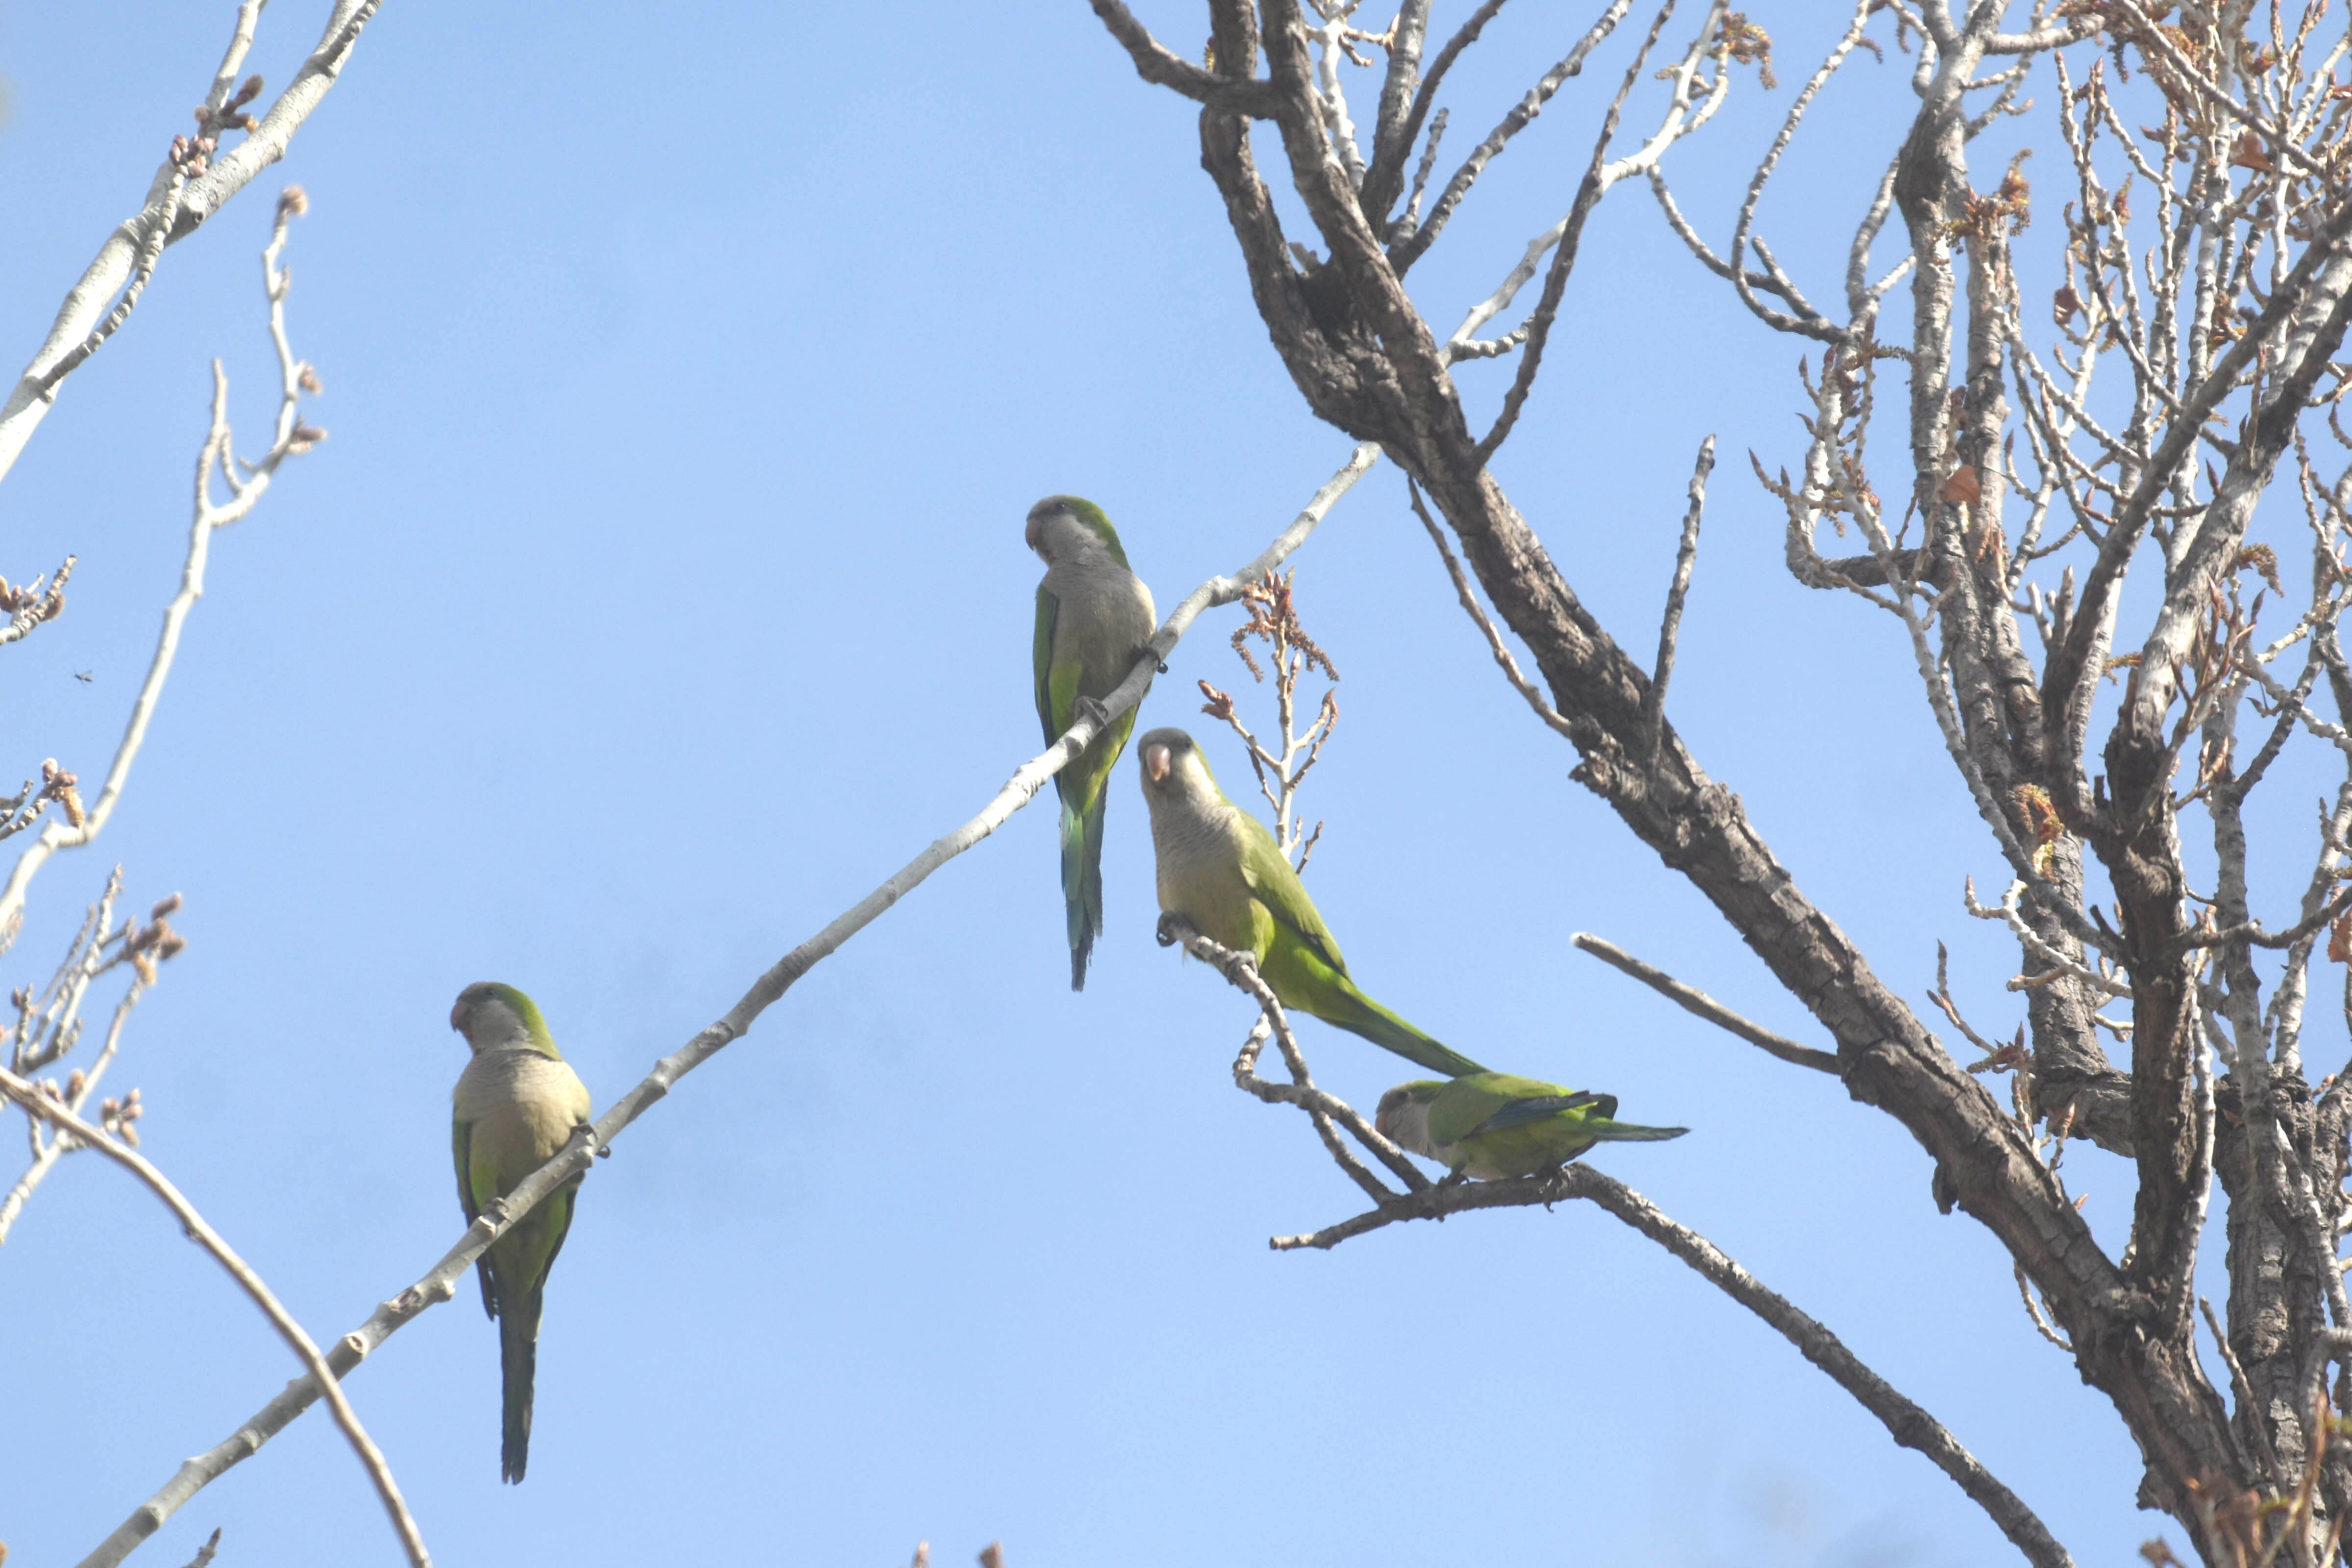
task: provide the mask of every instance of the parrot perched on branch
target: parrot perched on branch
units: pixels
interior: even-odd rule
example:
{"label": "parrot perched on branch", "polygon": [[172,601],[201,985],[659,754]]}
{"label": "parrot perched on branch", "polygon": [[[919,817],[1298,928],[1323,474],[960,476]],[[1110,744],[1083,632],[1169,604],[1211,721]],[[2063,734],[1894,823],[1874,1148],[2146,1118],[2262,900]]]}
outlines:
{"label": "parrot perched on branch", "polygon": [[1528,1176],[1559,1168],[1603,1141],[1667,1141],[1689,1131],[1615,1122],[1616,1096],[1572,1090],[1537,1079],[1482,1071],[1445,1081],[1423,1080],[1399,1085],[1383,1094],[1374,1117],[1377,1130],[1402,1148],[1446,1165],[1452,1174],[1488,1181]]}
{"label": "parrot perched on branch", "polygon": [[[473,1053],[454,1090],[454,1152],[461,1205],[470,1224],[494,1200],[507,1194],[558,1152],[592,1112],[588,1091],[557,1048],[536,1005],[513,985],[486,982],[468,985],[458,996],[450,1015],[451,1027],[463,1035]],[[519,1483],[525,1474],[531,1420],[535,1355],[545,1281],[571,1225],[578,1184],[576,1177],[539,1203],[490,1246],[477,1263],[487,1312],[499,1322],[502,1379],[501,1479]]]}
{"label": "parrot perched on branch", "polygon": [[1221,791],[1190,734],[1165,727],[1145,734],[1138,753],[1155,844],[1159,900],[1165,915],[1181,917],[1214,942],[1253,954],[1259,973],[1286,1008],[1307,1013],[1362,1037],[1431,1070],[1454,1076],[1485,1072],[1478,1064],[1436,1041],[1366,995],[1352,980],[1336,942],[1272,834],[1254,815],[1234,805]]}
{"label": "parrot perched on branch", "polygon": [[[1084,703],[1100,704],[1128,675],[1156,628],[1156,612],[1149,588],[1131,572],[1115,530],[1099,506],[1074,496],[1050,496],[1035,504],[1026,517],[1025,542],[1048,565],[1037,590],[1034,658],[1036,706],[1048,745],[1069,729]],[[1108,781],[1134,726],[1132,709],[1104,728],[1055,778],[1061,803],[1061,862],[1073,990],[1082,990],[1094,941],[1104,927],[1101,860]]]}

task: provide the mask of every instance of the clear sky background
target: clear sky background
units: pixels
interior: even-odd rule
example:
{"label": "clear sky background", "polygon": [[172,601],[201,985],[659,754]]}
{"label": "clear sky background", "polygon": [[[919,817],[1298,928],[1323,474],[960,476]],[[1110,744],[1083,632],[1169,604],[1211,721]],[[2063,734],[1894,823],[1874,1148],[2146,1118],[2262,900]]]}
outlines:
{"label": "clear sky background", "polygon": [[[67,616],[0,654],[0,778],[106,765],[180,566],[211,355],[227,361],[243,452],[261,450],[274,396],[257,259],[278,184],[306,184],[289,315],[331,434],[214,552],[211,582],[123,805],[99,846],[49,864],[4,983],[40,981],[117,860],[137,907],[178,889],[191,946],[137,1014],[116,1079],[144,1090],[146,1147],[324,1342],[423,1271],[462,1229],[448,1160],[451,997],[483,977],[530,991],[602,1106],[731,1003],[758,972],[978,806],[1034,752],[1026,507],[1064,489],[1104,503],[1162,606],[1258,552],[1350,449],[1305,411],[1257,321],[1183,102],[1141,84],[1084,5],[522,7],[392,0],[284,163],[168,258],[131,324],[71,382],[0,494],[0,571],[16,582],[79,552]],[[1068,993],[1050,804],[1028,811],[866,931],[627,1134],[589,1179],[547,1299],[530,1479],[497,1480],[497,1342],[470,1289],[400,1333],[348,1384],[442,1563],[762,1561],[887,1568],[927,1537],[948,1563],[1002,1536],[1014,1568],[1214,1563],[1967,1564],[2009,1551],[1974,1506],[1763,1326],[1664,1253],[1589,1205],[1475,1215],[1287,1257],[1265,1243],[1359,1209],[1302,1119],[1236,1093],[1227,1068],[1251,1009],[1209,972],[1154,945],[1149,837],[1129,761],[1109,807],[1107,934],[1087,993]],[[2084,1563],[2118,1563],[2166,1521],[2133,1510],[2137,1458],[2113,1410],[2030,1325],[1990,1235],[1931,1205],[1927,1158],[1893,1121],[1681,1013],[1567,944],[1594,930],[1802,1040],[1827,1041],[1696,896],[1566,775],[1575,758],[1502,683],[1383,465],[1296,557],[1302,609],[1342,670],[1343,722],[1305,802],[1328,825],[1308,883],[1371,993],[1486,1062],[1620,1094],[1626,1117],[1694,1131],[1595,1157],[1827,1323],[2014,1486]],[[1979,1027],[2008,1033],[2014,951],[1960,910],[1961,879],[2006,879],[1937,743],[1898,626],[1786,575],[1779,507],[1745,470],[1798,457],[1796,344],[1754,324],[1628,185],[1594,217],[1546,375],[1497,471],[1573,584],[1631,647],[1651,646],[1698,441],[1722,447],[1671,707],[1690,746],[1900,993],[1919,998],[1943,939]],[[296,1372],[266,1324],[127,1177],[79,1157],[49,1179],[0,1254],[0,1537],[25,1565],[69,1563]],[[229,4],[0,10],[1,358],[16,366],[199,99],[229,27]],[[342,1438],[318,1410],[182,1512],[138,1560],[176,1565],[217,1525],[229,1568],[400,1560]],[[1412,281],[1442,331],[1564,209],[1633,39],[1622,35],[1496,167]],[[1764,211],[1774,248],[1833,300],[1851,224],[1910,116],[1906,62],[1891,55],[1833,88]],[[1744,70],[1718,123],[1672,156],[1684,205],[1718,240],[1793,89],[1843,22],[1825,5],[1764,6],[1780,89]],[[1586,10],[1523,0],[1452,79],[1457,154],[1588,25]],[[1196,709],[1202,676],[1263,704],[1226,647],[1234,610],[1205,617],[1147,702],[1145,722],[1192,725],[1231,787],[1247,770]],[[1325,1084],[1367,1106],[1403,1064],[1311,1022],[1304,1037]],[[2129,1169],[2080,1143],[2066,1166],[2109,1247],[2128,1220]],[[323,5],[279,0],[252,58],[276,90],[316,38]],[[1143,14],[1187,54],[1206,23],[1167,0]],[[2340,1028],[2315,1007],[2315,1071],[2341,1056]],[[1490,408],[1508,366],[1465,373]]]}

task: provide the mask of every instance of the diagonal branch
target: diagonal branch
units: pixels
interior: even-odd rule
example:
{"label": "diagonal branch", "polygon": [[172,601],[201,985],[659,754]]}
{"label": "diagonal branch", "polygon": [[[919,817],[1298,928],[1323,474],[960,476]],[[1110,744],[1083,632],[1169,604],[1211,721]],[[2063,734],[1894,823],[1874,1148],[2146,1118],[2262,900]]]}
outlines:
{"label": "diagonal branch", "polygon": [[[1541,295],[1528,320],[1528,335],[1515,376],[1494,425],[1477,445],[1477,461],[1488,462],[1514,426],[1540,369],[1549,334],[1579,254],[1582,231],[1591,212],[1619,177],[1654,166],[1656,153],[1677,134],[1680,118],[1689,106],[1693,79],[1710,36],[1719,23],[1725,0],[1715,0],[1688,54],[1670,73],[1675,83],[1665,128],[1638,154],[1612,165],[1607,156],[1626,103],[1671,15],[1675,0],[1664,1],[1607,110],[1588,168],[1562,225]],[[1728,70],[1719,68],[1713,94],[1718,100],[1728,80]]]}
{"label": "diagonal branch", "polygon": [[1127,50],[1139,75],[1149,83],[1167,87],[1207,107],[1257,118],[1273,118],[1279,99],[1272,84],[1265,80],[1221,75],[1189,61],[1160,44],[1119,0],[1090,0],[1093,8],[1107,28]]}
{"label": "diagonal branch", "polygon": [[1711,433],[1702,442],[1688,488],[1688,506],[1669,593],[1662,618],[1657,656],[1650,686],[1643,698],[1644,726],[1648,733],[1647,764],[1654,768],[1662,731],[1664,706],[1673,671],[1684,604],[1693,573],[1706,497],[1706,484],[1714,464],[1715,437]]}
{"label": "diagonal branch", "polygon": [[[2063,642],[2049,655],[2042,687],[2046,747],[2063,749],[2080,708],[2088,706],[2096,674],[2089,666],[2108,602],[2120,592],[2122,579],[2142,539],[2158,500],[2190,454],[2207,421],[2255,363],[2256,355],[2271,346],[2319,283],[2322,269],[2341,258],[2344,242],[2352,235],[2352,201],[2345,201],[2315,238],[2262,311],[2184,402],[2129,497],[2116,510],[2114,521],[2088,574]],[[2255,416],[2277,405],[2276,398]]]}
{"label": "diagonal branch", "polygon": [[[1440,50],[1425,77],[1414,80],[1425,40],[1429,0],[1404,0],[1393,27],[1390,71],[1383,87],[1374,160],[1363,184],[1362,207],[1376,226],[1382,226],[1403,188],[1404,170],[1443,80],[1454,63],[1500,10],[1507,0],[1485,0]],[[1434,160],[1436,132],[1433,132],[1420,184],[1425,184],[1427,164]],[[1400,222],[1394,235],[1401,238],[1415,220],[1410,215]],[[1406,93],[1412,94],[1409,108],[1402,100]]]}
{"label": "diagonal branch", "polygon": [[1898,1445],[1918,1451],[1951,1478],[2037,1568],[2074,1568],[2071,1557],[2028,1506],[1990,1472],[1938,1420],[1893,1387],[1853,1353],[1831,1330],[1769,1289],[1704,1237],[1670,1218],[1642,1194],[1588,1165],[1570,1164],[1550,1174],[1508,1181],[1442,1184],[1390,1201],[1372,1211],[1311,1235],[1275,1238],[1276,1250],[1328,1249],[1350,1237],[1396,1223],[1483,1208],[1545,1205],[1567,1199],[1589,1200],[1655,1242],[1759,1317],[1880,1420]]}
{"label": "diagonal branch", "polygon": [[[979,815],[940,839],[855,905],[761,975],[729,1012],[669,1056],[551,1159],[483,1213],[433,1268],[336,1342],[324,1360],[333,1378],[344,1377],[409,1321],[452,1297],[466,1270],[513,1224],[560,1186],[582,1175],[619,1133],[666,1095],[677,1081],[748,1031],[754,1021],[805,973],[950,860],[981,842],[1028,802],[1109,723],[1139,704],[1153,676],[1198,616],[1208,608],[1232,603],[1297,549],[1380,455],[1376,445],[1361,444],[1291,523],[1260,555],[1231,575],[1209,578],[1183,600],[1142,651],[1129,676],[1095,711],[1085,711],[1052,747],[1020,768]],[[320,1399],[324,1381],[315,1373],[291,1384],[219,1444],[184,1463],[173,1478],[138,1508],[80,1564],[80,1568],[114,1568],[197,1492],[250,1456]]]}
{"label": "diagonal branch", "polygon": [[[55,400],[58,379],[51,372],[91,337],[120,294],[139,277],[142,253],[152,242],[157,252],[194,232],[266,167],[283,157],[291,139],[338,79],[363,28],[383,0],[336,0],[322,36],[291,83],[236,146],[218,155],[200,175],[169,158],[159,169],[141,212],[116,227],[61,305],[48,334],[0,408],[0,479],[5,477]],[[230,43],[204,102],[207,123],[233,97],[265,0],[241,0]]]}
{"label": "diagonal branch", "polygon": [[1782,1060],[1837,1077],[1840,1070],[1836,1055],[1802,1045],[1765,1028],[1726,1007],[1700,991],[1590,933],[1579,932],[1570,938],[1572,944],[1648,985],[1692,1013],[1746,1040]]}
{"label": "diagonal branch", "polygon": [[333,1415],[369,1476],[414,1568],[428,1568],[431,1561],[382,1452],[371,1439],[339,1385],[326,1377],[326,1363],[315,1343],[257,1274],[213,1228],[153,1163],[47,1096],[39,1086],[0,1067],[0,1095],[15,1101],[24,1111],[131,1171],[169,1208],[191,1239],[205,1249],[239,1286],[305,1364],[313,1379],[323,1379]]}
{"label": "diagonal branch", "polygon": [[1413,510],[1438,550],[1462,605],[1486,639],[1492,654],[1507,680],[1541,721],[1562,736],[1571,736],[1568,721],[1556,711],[1522,671],[1511,651],[1475,597],[1459,561],[1423,503],[1415,482],[1408,476],[1408,492]]}
{"label": "diagonal branch", "polygon": [[[1428,248],[1485,168],[1517,133],[1531,122],[1564,82],[1580,74],[1587,55],[1606,38],[1631,8],[1632,0],[1613,0],[1566,56],[1545,74],[1454,172],[1432,206],[1425,223],[1397,243],[1390,256],[1396,276],[1402,278]],[[1423,92],[1430,94],[1454,57],[1475,40],[1499,4],[1477,12],[1441,54]],[[1425,105],[1416,103],[1416,114]]]}

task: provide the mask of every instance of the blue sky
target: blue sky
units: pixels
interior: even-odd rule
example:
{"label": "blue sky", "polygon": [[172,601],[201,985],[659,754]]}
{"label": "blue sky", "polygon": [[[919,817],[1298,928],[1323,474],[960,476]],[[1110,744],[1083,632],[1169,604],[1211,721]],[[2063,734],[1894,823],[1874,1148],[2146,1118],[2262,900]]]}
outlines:
{"label": "blue sky", "polygon": [[[1255,553],[1350,449],[1307,412],[1265,339],[1182,103],[1139,82],[1085,6],[522,8],[392,0],[285,163],[169,257],[131,324],[74,379],[0,492],[0,570],[15,582],[79,552],[67,616],[0,654],[0,776],[105,765],[178,570],[211,355],[227,362],[243,451],[260,450],[272,402],[257,258],[278,184],[306,184],[289,314],[331,437],[227,535],[127,799],[101,842],[44,870],[5,984],[41,978],[115,861],[138,904],[178,889],[191,946],[135,1017],[118,1079],[143,1089],[147,1148],[323,1341],[421,1272],[459,1233],[446,1139],[456,991],[497,977],[533,994],[601,1106],[729,1005],[758,972],[978,805],[1034,750],[1025,509],[1055,490],[1098,499],[1163,605]],[[1107,935],[1085,994],[1067,993],[1050,811],[1031,810],[881,920],[626,1135],[590,1178],[548,1296],[530,1479],[498,1483],[496,1336],[466,1293],[402,1332],[348,1384],[444,1564],[615,1559],[892,1564],[925,1538],[950,1563],[1002,1536],[1012,1563],[1964,1563],[2007,1551],[1975,1508],[1772,1334],[1665,1254],[1589,1206],[1475,1215],[1288,1257],[1265,1244],[1359,1206],[1300,1119],[1235,1093],[1227,1068],[1250,1010],[1209,972],[1153,945],[1149,840],[1127,763],[1110,805]],[[1706,907],[1565,774],[1575,759],[1501,683],[1384,466],[1296,557],[1303,612],[1342,670],[1343,721],[1304,806],[1328,823],[1308,884],[1372,994],[1489,1063],[1618,1093],[1629,1120],[1689,1124],[1688,1139],[1597,1157],[1830,1325],[2019,1490],[2084,1563],[2119,1561],[2165,1521],[2132,1509],[2137,1458],[2111,1408],[2029,1324],[1992,1237],[1929,1204],[1927,1159],[1892,1120],[1682,1014],[1567,945],[1591,929],[1802,1040],[1826,1042]],[[1931,984],[1938,938],[1980,1027],[2007,1034],[2012,952],[1958,908],[1961,879],[2006,879],[1938,745],[1896,626],[1788,579],[1779,510],[1745,468],[1797,458],[1795,357],[1685,256],[1636,185],[1595,216],[1544,381],[1496,469],[1578,591],[1630,647],[1650,646],[1698,440],[1722,447],[1672,700],[1675,722],[1810,891],[1906,995]],[[50,1178],[0,1255],[12,1416],[0,1426],[0,1537],[22,1563],[69,1562],[294,1374],[284,1347],[142,1191],[85,1158]],[[202,91],[228,28],[229,5],[0,10],[3,358],[20,363]],[[341,1438],[317,1411],[185,1510],[139,1560],[179,1563],[218,1525],[225,1565],[400,1561]],[[1497,165],[1412,280],[1443,331],[1566,205],[1624,38]],[[1834,88],[1764,211],[1774,249],[1835,299],[1846,233],[1908,116],[1902,60]],[[1840,25],[1823,7],[1779,5],[1780,90],[1742,71],[1730,106],[1671,163],[1685,206],[1718,238],[1792,89]],[[1508,10],[1452,81],[1460,152],[1590,20],[1531,3]],[[1230,785],[1247,772],[1191,695],[1202,676],[1243,694],[1226,611],[1204,619],[1147,703],[1146,722],[1191,724]],[[1361,1105],[1405,1073],[1362,1041],[1307,1025],[1318,1077]],[[2128,1219],[2129,1169],[2078,1143],[2067,1170],[2109,1247]],[[323,6],[279,0],[253,59],[275,89],[314,39]],[[1187,53],[1205,24],[1165,3],[1142,14]],[[1508,370],[1465,376],[1490,407]]]}

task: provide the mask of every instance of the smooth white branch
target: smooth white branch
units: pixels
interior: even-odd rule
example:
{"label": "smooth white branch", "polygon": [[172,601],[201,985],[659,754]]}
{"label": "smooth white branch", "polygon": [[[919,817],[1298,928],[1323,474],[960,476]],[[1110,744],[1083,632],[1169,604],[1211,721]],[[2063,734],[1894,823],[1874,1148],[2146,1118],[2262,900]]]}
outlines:
{"label": "smooth white branch", "polygon": [[[281,158],[295,133],[339,78],[362,29],[383,0],[336,0],[321,37],[291,82],[239,143],[213,158],[202,174],[190,174],[184,163],[167,157],[158,171],[141,211],[117,227],[66,297],[45,340],[0,409],[0,479],[5,476],[51,405],[63,375],[52,374],[72,355],[87,359],[91,340],[132,283],[142,279],[142,258],[152,272],[153,258],[216,213],[264,168]],[[203,105],[208,114],[221,110],[232,97],[266,0],[241,0],[228,47]]]}
{"label": "smooth white branch", "polygon": [[[16,1102],[29,1116],[49,1122],[59,1135],[92,1149],[135,1174],[171,1211],[189,1237],[209,1253],[254,1303],[316,1378],[323,1377],[327,1364],[315,1343],[264,1282],[152,1163],[48,1097],[38,1085],[0,1068],[0,1095]],[[369,1476],[414,1568],[430,1568],[429,1555],[382,1452],[368,1435],[339,1385],[326,1380],[331,1412]]]}

